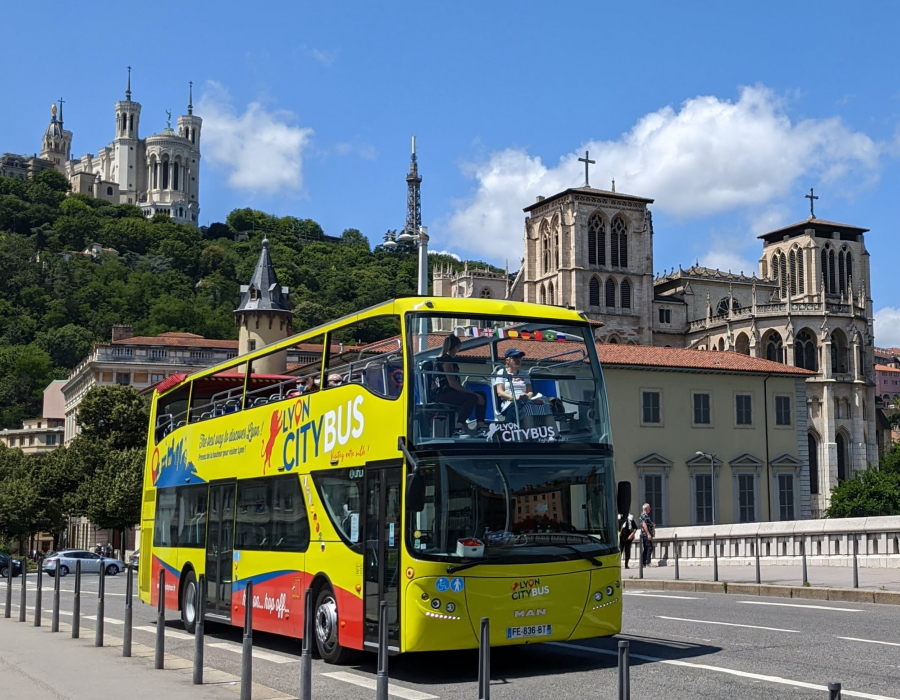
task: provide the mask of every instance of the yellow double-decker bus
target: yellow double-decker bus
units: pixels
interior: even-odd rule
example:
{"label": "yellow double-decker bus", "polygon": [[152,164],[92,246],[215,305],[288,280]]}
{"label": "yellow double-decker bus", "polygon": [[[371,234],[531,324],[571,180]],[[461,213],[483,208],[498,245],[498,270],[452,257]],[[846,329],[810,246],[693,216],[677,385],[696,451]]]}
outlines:
{"label": "yellow double-decker bus", "polygon": [[[143,493],[140,595],[146,603],[157,604],[159,571],[165,569],[165,606],[178,611],[190,631],[196,622],[195,591],[200,574],[208,580],[207,618],[242,625],[245,604],[254,606],[253,628],[298,637],[303,634],[305,591],[313,590],[316,646],[325,661],[338,663],[355,650],[377,648],[380,603],[388,602],[388,641],[392,653],[477,648],[480,617],[490,617],[490,644],[497,646],[613,635],[620,631],[622,598],[613,458],[606,393],[590,326],[583,316],[562,308],[492,300],[407,297],[375,306],[193,374],[170,376],[154,391]],[[619,485],[618,512],[628,512],[628,482]],[[244,597],[252,580],[253,601]]]}

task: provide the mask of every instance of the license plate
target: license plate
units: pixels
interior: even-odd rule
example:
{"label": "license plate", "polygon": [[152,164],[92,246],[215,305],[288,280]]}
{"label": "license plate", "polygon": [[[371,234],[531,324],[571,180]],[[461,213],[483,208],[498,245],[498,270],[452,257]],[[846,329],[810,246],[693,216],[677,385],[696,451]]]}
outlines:
{"label": "license plate", "polygon": [[548,624],[514,627],[507,627],[507,639],[515,639],[535,637],[548,636],[552,635],[552,625]]}

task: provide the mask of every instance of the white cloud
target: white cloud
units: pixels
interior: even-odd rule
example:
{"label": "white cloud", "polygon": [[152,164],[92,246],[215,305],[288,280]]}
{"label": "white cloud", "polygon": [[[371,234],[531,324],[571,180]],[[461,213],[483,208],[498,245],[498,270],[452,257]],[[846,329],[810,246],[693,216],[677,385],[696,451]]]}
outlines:
{"label": "white cloud", "polygon": [[331,51],[316,49],[311,49],[310,52],[311,56],[319,63],[326,66],[331,66],[337,58],[339,53],[339,50]]}
{"label": "white cloud", "polygon": [[295,115],[289,111],[279,110],[269,111],[259,102],[249,102],[243,113],[238,114],[228,93],[220,84],[210,81],[196,107],[197,112],[203,119],[204,157],[227,173],[228,184],[235,189],[274,194],[284,191],[302,191],[302,174],[303,156],[313,134],[312,129],[297,125]]}
{"label": "white cloud", "polygon": [[443,255],[448,256],[456,260],[461,262],[461,258],[458,254],[445,250],[435,251],[437,250],[428,250],[429,255]]}
{"label": "white cloud", "polygon": [[535,195],[547,195],[584,183],[583,164],[577,161],[586,147],[597,162],[591,169],[592,186],[607,189],[615,177],[617,190],[656,199],[655,209],[682,218],[694,218],[750,207],[763,207],[787,195],[804,174],[828,183],[853,174],[857,181],[870,182],[878,178],[879,156],[884,147],[862,133],[851,131],[837,118],[791,122],[783,100],[763,86],[742,88],[737,102],[704,95],[685,101],[678,110],[668,106],[640,118],[634,126],[616,141],[590,141],[578,152],[564,155],[554,167],[521,149],[509,149],[491,154],[485,162],[463,166],[477,183],[474,195],[458,204],[447,220],[448,234],[465,249],[498,258],[520,248],[523,225],[522,207],[534,202]]}
{"label": "white cloud", "polygon": [[900,347],[900,308],[885,307],[875,312],[874,321],[875,345],[879,347]]}

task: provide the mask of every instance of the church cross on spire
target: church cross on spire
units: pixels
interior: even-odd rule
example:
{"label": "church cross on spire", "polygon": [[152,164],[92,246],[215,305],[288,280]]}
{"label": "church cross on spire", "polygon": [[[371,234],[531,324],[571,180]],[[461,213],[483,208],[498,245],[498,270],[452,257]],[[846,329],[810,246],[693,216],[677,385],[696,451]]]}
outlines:
{"label": "church cross on spire", "polygon": [[126,100],[131,102],[131,84],[130,80],[131,72],[131,66],[127,67],[128,74],[127,81],[126,96]]}
{"label": "church cross on spire", "polygon": [[590,187],[589,182],[589,164],[596,164],[596,160],[589,160],[589,151],[585,150],[585,158],[579,158],[578,161],[585,163],[585,180],[584,187]]}
{"label": "church cross on spire", "polygon": [[815,219],[814,212],[814,200],[818,200],[820,198],[814,195],[814,191],[813,188],[810,188],[810,194],[803,196],[810,200],[810,219]]}

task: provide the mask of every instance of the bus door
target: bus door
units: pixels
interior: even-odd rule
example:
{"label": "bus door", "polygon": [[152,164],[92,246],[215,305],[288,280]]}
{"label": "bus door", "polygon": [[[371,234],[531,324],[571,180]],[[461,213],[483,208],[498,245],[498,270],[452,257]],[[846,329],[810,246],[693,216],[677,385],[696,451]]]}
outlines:
{"label": "bus door", "polygon": [[214,616],[231,619],[231,597],[233,566],[235,482],[210,484],[206,560],[206,574],[208,587],[207,604],[207,613]]}
{"label": "bus door", "polygon": [[390,651],[399,652],[399,609],[401,530],[402,467],[400,462],[393,461],[366,465],[365,550],[364,554],[365,626],[365,645],[370,648],[378,646],[378,634],[379,608],[382,600],[388,603],[388,642]]}

